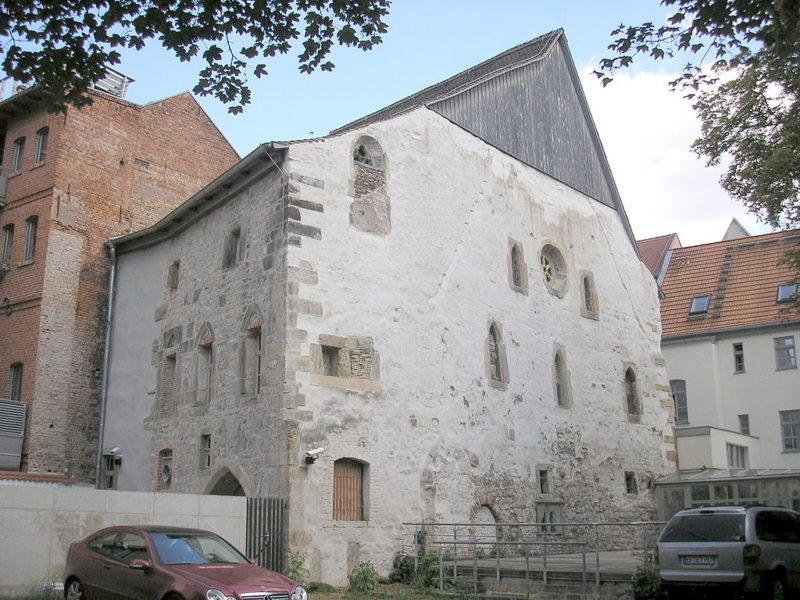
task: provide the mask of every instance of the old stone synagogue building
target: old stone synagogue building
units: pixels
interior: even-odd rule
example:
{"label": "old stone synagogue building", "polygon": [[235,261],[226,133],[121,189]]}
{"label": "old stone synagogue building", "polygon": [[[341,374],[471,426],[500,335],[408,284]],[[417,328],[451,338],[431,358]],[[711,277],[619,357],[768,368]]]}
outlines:
{"label": "old stone synagogue building", "polygon": [[303,552],[313,580],[340,583],[357,560],[372,560],[384,573],[389,568],[402,522],[429,520],[467,521],[488,513],[499,521],[643,520],[653,515],[652,480],[675,470],[672,404],[661,354],[657,286],[639,255],[563,35],[555,30],[319,139],[261,146],[153,227],[110,241],[115,258],[108,382],[105,392],[104,451],[123,457],[108,462],[107,484],[118,488],[286,498],[288,505],[287,536],[292,547]]}

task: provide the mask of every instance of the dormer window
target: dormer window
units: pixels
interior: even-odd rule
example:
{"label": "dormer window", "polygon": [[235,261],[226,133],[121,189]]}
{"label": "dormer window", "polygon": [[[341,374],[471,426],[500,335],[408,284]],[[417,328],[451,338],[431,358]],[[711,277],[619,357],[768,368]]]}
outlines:
{"label": "dormer window", "polygon": [[699,295],[695,296],[694,295],[689,313],[690,316],[703,315],[707,313],[709,308],[711,295],[709,294]]}
{"label": "dormer window", "polygon": [[777,303],[789,302],[793,301],[796,297],[797,293],[797,283],[786,283],[778,286],[777,299]]}

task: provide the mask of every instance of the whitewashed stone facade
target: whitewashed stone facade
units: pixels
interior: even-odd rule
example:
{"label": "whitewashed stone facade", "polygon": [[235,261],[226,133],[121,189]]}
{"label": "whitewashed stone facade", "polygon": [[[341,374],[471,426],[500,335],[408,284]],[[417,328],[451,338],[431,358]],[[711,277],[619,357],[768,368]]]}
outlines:
{"label": "whitewashed stone facade", "polygon": [[[489,512],[499,521],[540,521],[545,503],[564,521],[649,519],[654,513],[650,481],[675,469],[672,404],[661,355],[659,309],[655,283],[638,256],[622,212],[583,193],[491,145],[424,106],[317,140],[260,148],[161,225],[118,241],[117,277],[104,446],[119,445],[127,452],[118,473],[120,489],[164,487],[181,492],[234,493],[237,483],[248,496],[285,496],[289,502],[290,547],[304,553],[312,579],[341,584],[357,560],[371,560],[385,574],[398,547],[403,521],[468,521]],[[364,509],[360,519],[344,520],[334,515],[334,463],[349,458],[362,465]],[[248,345],[261,328],[260,381],[253,388]],[[239,246],[236,264],[223,269],[225,241],[235,231]],[[210,399],[202,384],[208,344],[214,348]],[[635,375],[635,415],[629,414],[625,370]],[[165,481],[156,473],[165,448],[171,452],[171,479]],[[163,410],[164,374],[173,372],[170,408]],[[179,261],[177,289],[167,286],[167,271]],[[626,490],[626,473],[636,475],[639,493]],[[316,447],[325,451],[308,465],[304,453]],[[537,477],[546,469],[550,489],[543,494]],[[203,435],[211,435],[210,457],[200,447]],[[548,253],[549,282],[545,280],[541,254]]]}

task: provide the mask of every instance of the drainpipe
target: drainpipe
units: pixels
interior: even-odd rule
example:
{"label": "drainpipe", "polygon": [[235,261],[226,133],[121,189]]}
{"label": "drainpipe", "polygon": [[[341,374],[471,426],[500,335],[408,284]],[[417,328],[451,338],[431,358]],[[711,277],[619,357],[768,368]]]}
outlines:
{"label": "drainpipe", "polygon": [[108,368],[110,359],[111,333],[111,326],[114,304],[115,295],[116,253],[114,240],[110,239],[106,243],[110,253],[111,265],[109,284],[108,305],[106,321],[106,329],[104,350],[102,384],[101,391],[101,408],[96,463],[96,480],[95,485],[99,490],[101,481],[101,472],[104,438],[105,423],[109,376],[108,375]]}

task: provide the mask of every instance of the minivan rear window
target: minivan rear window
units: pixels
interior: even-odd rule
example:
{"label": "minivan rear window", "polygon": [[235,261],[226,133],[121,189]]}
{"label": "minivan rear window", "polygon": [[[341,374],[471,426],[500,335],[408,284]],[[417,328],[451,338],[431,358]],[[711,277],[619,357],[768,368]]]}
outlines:
{"label": "minivan rear window", "polygon": [[745,540],[745,514],[695,514],[675,517],[667,525],[659,541],[664,542],[732,542]]}

